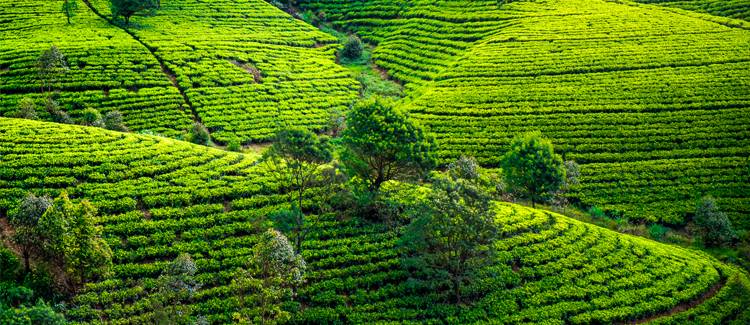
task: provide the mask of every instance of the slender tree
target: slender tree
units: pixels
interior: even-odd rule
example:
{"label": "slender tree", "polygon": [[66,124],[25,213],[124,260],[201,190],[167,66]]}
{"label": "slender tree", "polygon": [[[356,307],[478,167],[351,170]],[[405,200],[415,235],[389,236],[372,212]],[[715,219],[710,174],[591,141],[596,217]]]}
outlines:
{"label": "slender tree", "polygon": [[63,14],[66,16],[68,25],[69,24],[71,24],[71,18],[75,16],[77,12],[78,8],[78,5],[77,0],[65,0],[63,1],[62,10]]}
{"label": "slender tree", "polygon": [[57,81],[57,77],[63,74],[69,70],[66,58],[59,49],[59,48],[53,45],[49,49],[44,51],[37,60],[37,69],[40,80],[40,86],[42,94],[46,92],[49,98],[52,91],[53,84]]}
{"label": "slender tree", "polygon": [[52,200],[48,197],[39,197],[32,194],[28,194],[16,209],[10,213],[9,219],[10,223],[14,230],[14,233],[11,239],[14,243],[20,247],[22,257],[24,261],[24,271],[27,275],[30,270],[30,260],[32,253],[39,252],[42,248],[40,244],[41,235],[38,230],[37,226],[41,217],[52,205]]}
{"label": "slender tree", "polygon": [[88,201],[84,201],[79,204],[72,203],[64,191],[59,197],[54,200],[52,205],[40,218],[38,228],[41,238],[41,243],[49,259],[54,260],[56,265],[65,273],[69,286],[73,288],[84,284],[89,280],[98,278],[107,274],[112,266],[112,252],[108,245],[101,237],[101,228],[94,225],[94,217],[97,211]]}
{"label": "slender tree", "polygon": [[441,179],[434,180],[432,190],[425,201],[414,206],[408,210],[413,219],[399,241],[406,254],[403,260],[405,267],[412,271],[413,276],[426,282],[428,289],[441,290],[443,281],[448,283],[453,302],[460,304],[464,301],[463,287],[472,284],[483,267],[491,263],[495,252],[493,242],[497,236],[498,229],[495,219],[495,214],[492,210],[490,196],[468,180],[464,179]]}
{"label": "slender tree", "polygon": [[332,147],[326,136],[319,137],[305,128],[285,128],[277,133],[275,142],[264,155],[263,159],[267,164],[272,173],[280,183],[290,187],[296,193],[296,198],[290,197],[292,201],[293,223],[292,230],[295,235],[295,248],[299,252],[304,237],[304,215],[302,211],[304,192],[320,174],[321,166],[332,161]]}
{"label": "slender tree", "polygon": [[346,148],[341,157],[347,170],[353,175],[363,181],[371,193],[377,193],[384,182],[391,180],[409,180],[421,178],[436,166],[436,159],[434,153],[435,146],[433,138],[425,134],[422,129],[413,123],[404,115],[396,110],[392,102],[381,99],[372,99],[356,104],[347,116],[347,127],[342,134],[342,142]]}
{"label": "slender tree", "polygon": [[[246,269],[239,269],[231,285],[237,294],[243,297],[241,303],[245,304],[249,302],[253,308],[243,308],[234,315],[235,321],[242,323],[266,324],[273,323],[284,323],[291,318],[290,313],[280,308],[280,304],[285,301],[294,301],[296,288],[303,283],[306,268],[306,264],[300,255],[295,253],[287,238],[281,233],[273,229],[270,229],[263,234],[253,250],[254,254],[250,260]],[[260,312],[254,313],[247,313],[257,308]]]}
{"label": "slender tree", "polygon": [[566,176],[564,163],[560,155],[555,154],[552,143],[538,132],[532,132],[517,137],[512,140],[509,151],[503,157],[501,162],[506,183],[516,192],[529,198],[534,208],[536,203],[547,199],[563,185]]}
{"label": "slender tree", "polygon": [[735,232],[727,215],[719,209],[717,202],[712,196],[705,196],[699,200],[696,209],[694,221],[698,231],[698,235],[702,238],[705,245],[711,247],[722,246],[730,243],[737,237]]}
{"label": "slender tree", "polygon": [[202,284],[194,277],[197,270],[197,266],[189,254],[182,253],[166,266],[157,280],[156,292],[160,298],[155,305],[154,323],[159,324],[192,324],[191,315],[191,308],[187,305],[192,301],[195,294],[200,288]]}

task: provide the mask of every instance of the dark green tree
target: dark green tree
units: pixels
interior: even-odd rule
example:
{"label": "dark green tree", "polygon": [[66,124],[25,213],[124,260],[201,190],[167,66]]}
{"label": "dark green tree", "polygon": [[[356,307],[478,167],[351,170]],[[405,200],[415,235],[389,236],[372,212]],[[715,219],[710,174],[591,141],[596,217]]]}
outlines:
{"label": "dark green tree", "polygon": [[400,246],[404,249],[405,255],[403,262],[406,268],[410,270],[415,278],[424,281],[430,290],[447,290],[454,303],[461,304],[464,300],[464,286],[473,284],[482,268],[491,263],[495,252],[493,243],[497,236],[498,232],[490,196],[468,180],[460,179],[439,178],[434,181],[432,190],[426,199],[406,211],[413,218],[400,240]]}
{"label": "dark green tree", "polygon": [[346,42],[340,52],[340,56],[347,59],[351,60],[355,60],[361,57],[364,50],[364,46],[360,38],[355,35],[349,35]]}
{"label": "dark green tree", "polygon": [[395,109],[392,102],[381,99],[371,99],[355,105],[348,115],[346,128],[343,132],[341,140],[345,148],[341,158],[347,170],[365,184],[369,192],[377,193],[384,182],[391,180],[408,180],[419,179],[436,166],[436,160],[434,152],[435,146],[433,138],[425,134],[422,129],[410,121],[406,116]]}
{"label": "dark green tree", "polygon": [[38,229],[41,235],[43,248],[49,259],[54,260],[57,266],[64,271],[70,289],[74,289],[92,279],[100,278],[108,273],[112,265],[112,252],[108,245],[101,236],[101,228],[94,225],[94,218],[96,214],[96,210],[88,201],[84,201],[79,204],[72,203],[64,191],[59,197],[54,200],[52,206],[40,217]]}
{"label": "dark green tree", "polygon": [[699,200],[696,209],[694,221],[698,231],[698,235],[702,238],[705,245],[711,247],[723,246],[732,242],[737,236],[727,215],[719,209],[717,202],[712,196],[705,196]]}
{"label": "dark green tree", "polygon": [[293,127],[284,129],[277,133],[274,143],[264,154],[263,160],[267,163],[269,171],[273,174],[279,183],[288,187],[295,192],[296,198],[289,196],[292,202],[291,229],[295,236],[295,246],[298,252],[304,239],[304,215],[302,211],[304,192],[320,174],[322,165],[332,161],[332,147],[327,136],[317,136],[307,129]]}
{"label": "dark green tree", "polygon": [[37,60],[37,69],[40,81],[41,92],[46,93],[49,98],[53,85],[57,80],[58,77],[69,70],[67,61],[65,57],[59,49],[59,48],[53,45],[49,49],[44,51]]}
{"label": "dark green tree", "polygon": [[100,127],[104,127],[105,125],[103,118],[101,114],[97,109],[93,108],[86,108],[82,113],[82,124],[88,126]]}
{"label": "dark green tree", "polygon": [[33,99],[27,97],[23,97],[18,103],[19,110],[16,117],[25,119],[36,120],[38,117],[36,111],[36,105]]}
{"label": "dark green tree", "polygon": [[562,186],[566,176],[564,163],[561,156],[555,153],[551,141],[545,138],[538,132],[531,132],[517,137],[512,140],[509,151],[503,156],[501,164],[506,182],[515,192],[530,199],[534,208],[536,202],[540,202],[549,198]]}
{"label": "dark green tree", "polygon": [[195,122],[189,132],[189,141],[196,144],[205,145],[209,145],[210,141],[210,134],[208,130],[201,122]]}
{"label": "dark green tree", "polygon": [[159,8],[160,3],[155,0],[110,0],[110,6],[112,14],[115,18],[119,17],[123,17],[126,25],[129,25],[130,19],[133,15],[139,12]]}
{"label": "dark green tree", "polygon": [[24,261],[24,273],[28,274],[30,270],[30,260],[32,253],[39,253],[43,247],[40,244],[41,236],[38,229],[39,221],[44,214],[52,205],[52,200],[48,197],[39,197],[29,193],[21,202],[19,206],[10,213],[9,217],[9,221],[14,230],[11,240],[21,249],[21,254]]}
{"label": "dark green tree", "polygon": [[254,248],[252,257],[249,261],[247,268],[238,271],[231,285],[237,295],[241,297],[242,308],[232,316],[237,323],[268,324],[285,323],[291,319],[291,313],[281,308],[281,304],[286,301],[294,301],[297,287],[303,283],[306,268],[306,264],[300,255],[296,253],[285,236],[281,233],[273,229],[269,229],[262,236]]}
{"label": "dark green tree", "polygon": [[71,18],[75,16],[77,14],[78,6],[77,0],[64,0],[63,3],[62,7],[62,11],[66,17],[67,19],[67,23],[71,25]]}
{"label": "dark green tree", "polygon": [[123,118],[122,114],[117,110],[113,110],[106,113],[103,119],[103,123],[106,129],[115,131],[126,132],[128,131],[127,127],[124,125]]}
{"label": "dark green tree", "polygon": [[154,307],[155,312],[154,317],[154,323],[159,324],[192,324],[191,315],[192,311],[189,305],[192,301],[195,294],[202,285],[194,278],[197,271],[197,266],[189,254],[182,253],[167,265],[158,279],[155,293],[158,294],[159,299]]}

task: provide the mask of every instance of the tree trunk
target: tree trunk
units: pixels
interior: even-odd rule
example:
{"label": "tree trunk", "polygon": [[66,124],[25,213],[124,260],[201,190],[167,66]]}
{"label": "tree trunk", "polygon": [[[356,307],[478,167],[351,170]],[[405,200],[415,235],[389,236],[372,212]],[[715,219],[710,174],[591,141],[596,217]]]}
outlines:
{"label": "tree trunk", "polygon": [[24,263],[24,274],[28,274],[30,271],[30,255],[27,249],[24,249],[23,253]]}
{"label": "tree trunk", "polygon": [[452,280],[454,285],[454,298],[456,302],[456,304],[459,304],[460,305],[462,301],[460,283],[459,279],[456,277],[455,276]]}

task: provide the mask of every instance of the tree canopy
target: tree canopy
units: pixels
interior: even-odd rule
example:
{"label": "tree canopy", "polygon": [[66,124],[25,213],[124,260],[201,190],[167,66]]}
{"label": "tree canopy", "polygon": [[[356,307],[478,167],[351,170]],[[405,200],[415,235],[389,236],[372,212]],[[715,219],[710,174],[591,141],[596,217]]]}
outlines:
{"label": "tree canopy", "polygon": [[342,159],[348,171],[354,176],[358,177],[367,187],[369,191],[374,193],[378,191],[383,183],[390,180],[410,180],[422,177],[436,166],[434,138],[425,134],[423,130],[395,108],[393,102],[377,98],[364,101],[354,106],[347,117],[347,126],[342,135],[342,142],[345,147]]}
{"label": "tree canopy", "polygon": [[406,253],[404,260],[405,265],[418,278],[424,280],[430,290],[439,290],[446,287],[450,289],[453,302],[461,304],[465,295],[465,286],[474,282],[475,278],[483,267],[491,263],[494,252],[493,242],[498,232],[490,196],[468,180],[459,178],[439,178],[434,181],[432,190],[424,201],[410,208],[408,213],[414,218],[403,235],[400,242]]}
{"label": "tree canopy", "polygon": [[531,132],[516,137],[512,140],[509,150],[502,158],[501,164],[506,182],[511,188],[515,192],[530,199],[534,208],[536,202],[540,202],[549,198],[562,186],[566,176],[564,163],[562,157],[555,153],[551,141],[545,138],[538,132]]}
{"label": "tree canopy", "polygon": [[160,7],[160,3],[155,0],[110,0],[110,5],[111,11],[114,17],[123,17],[126,25],[130,25],[130,18],[135,14],[139,12],[152,9],[156,9]]}

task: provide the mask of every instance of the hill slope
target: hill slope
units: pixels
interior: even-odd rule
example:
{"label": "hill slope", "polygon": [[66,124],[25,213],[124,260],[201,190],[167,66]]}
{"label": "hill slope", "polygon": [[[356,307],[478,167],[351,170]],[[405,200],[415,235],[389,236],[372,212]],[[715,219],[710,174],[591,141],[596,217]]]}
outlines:
{"label": "hill slope", "polygon": [[[705,324],[725,322],[747,323],[750,312],[742,307],[750,303],[750,282],[744,273],[698,253],[617,233],[554,214],[509,204],[496,205],[503,238],[496,243],[500,253],[495,265],[487,270],[482,285],[490,291],[472,309],[441,304],[438,296],[413,285],[400,265],[395,246],[399,231],[355,219],[342,220],[332,213],[310,217],[308,238],[302,252],[309,266],[308,283],[300,290],[301,312],[294,317],[299,321],[368,323],[373,322],[472,322],[476,321],[576,323],[634,321],[657,317],[656,322],[671,323],[699,322]],[[112,279],[89,285],[74,300],[67,317],[81,321],[137,322],[148,316],[159,296],[148,291],[166,263],[183,251],[191,254],[199,267],[197,278],[205,283],[192,307],[195,315],[204,315],[217,324],[230,321],[231,313],[253,297],[235,297],[230,284],[233,269],[244,264],[260,230],[270,225],[264,216],[285,204],[285,198],[251,158],[159,137],[124,134],[97,129],[23,120],[0,118],[0,215],[27,191],[52,193],[66,188],[75,199],[89,198],[99,209],[104,235],[114,251],[115,272]]]}
{"label": "hill slope", "polygon": [[[268,140],[278,124],[299,125],[321,130],[334,110],[344,111],[357,96],[358,85],[343,68],[335,64],[334,52],[336,39],[292,18],[264,1],[166,1],[154,17],[134,17],[132,26],[125,29],[108,23],[110,16],[107,1],[88,1],[93,7],[81,3],[71,26],[67,25],[58,3],[45,0],[32,0],[19,4],[15,1],[0,1],[0,11],[5,18],[0,33],[5,41],[0,44],[0,116],[12,116],[22,95],[37,97],[38,85],[34,64],[40,52],[56,44],[70,61],[70,71],[59,78],[60,101],[76,118],[84,107],[91,106],[104,112],[116,109],[121,110],[129,127],[134,130],[149,130],[175,137],[191,126],[191,120],[203,121],[217,141],[226,142],[234,138],[247,142]],[[98,17],[91,8],[104,16]]]}
{"label": "hill slope", "polygon": [[575,195],[586,205],[598,205],[636,219],[680,224],[692,209],[696,196],[713,194],[741,228],[750,228],[747,217],[750,213],[750,132],[750,32],[741,21],[716,23],[716,17],[656,6],[594,0],[517,1],[498,7],[498,1],[391,1],[346,2],[341,1],[303,1],[303,6],[323,13],[338,26],[355,31],[379,45],[374,52],[376,63],[387,69],[392,76],[406,82],[410,97],[403,102],[417,120],[436,135],[443,163],[467,153],[476,156],[484,165],[495,166],[512,136],[525,131],[540,130],[552,139],[565,158],[581,163],[582,185]]}

